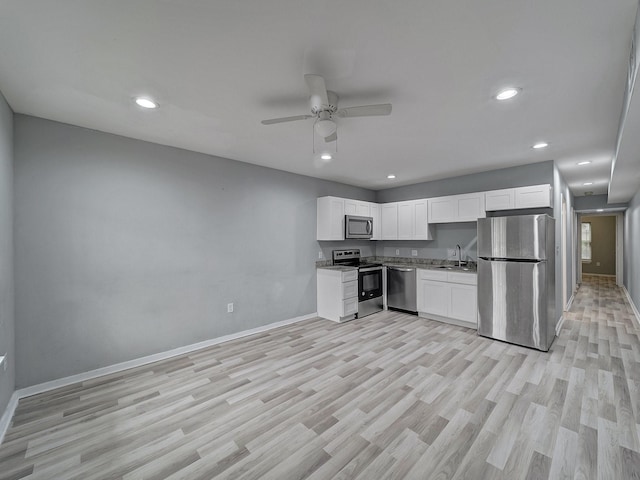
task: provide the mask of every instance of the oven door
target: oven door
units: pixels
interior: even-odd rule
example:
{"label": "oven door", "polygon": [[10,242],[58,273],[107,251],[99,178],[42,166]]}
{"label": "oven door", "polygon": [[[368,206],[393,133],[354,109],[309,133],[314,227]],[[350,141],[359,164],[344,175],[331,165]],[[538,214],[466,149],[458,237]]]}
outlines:
{"label": "oven door", "polygon": [[382,296],[383,292],[382,277],[382,267],[368,267],[370,268],[359,269],[358,279],[359,291],[359,302],[361,302],[374,298]]}

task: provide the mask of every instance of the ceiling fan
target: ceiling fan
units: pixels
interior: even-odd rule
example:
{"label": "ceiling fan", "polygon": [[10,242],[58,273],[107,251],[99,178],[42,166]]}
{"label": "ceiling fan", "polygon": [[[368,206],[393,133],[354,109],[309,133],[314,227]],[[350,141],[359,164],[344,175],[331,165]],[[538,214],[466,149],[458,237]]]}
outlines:
{"label": "ceiling fan", "polygon": [[340,118],[389,115],[392,110],[392,104],[382,104],[357,106],[338,109],[338,94],[326,89],[324,78],[319,75],[305,74],[305,80],[310,92],[310,106],[311,114],[293,116],[264,120],[260,123],[267,125],[315,118],[314,131],[328,143],[337,140],[337,126],[334,120],[335,116]]}

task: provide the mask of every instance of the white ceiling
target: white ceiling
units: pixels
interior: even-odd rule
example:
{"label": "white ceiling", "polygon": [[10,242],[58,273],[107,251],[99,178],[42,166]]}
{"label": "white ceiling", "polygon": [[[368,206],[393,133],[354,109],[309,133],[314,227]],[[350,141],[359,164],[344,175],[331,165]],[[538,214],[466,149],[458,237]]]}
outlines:
{"label": "white ceiling", "polygon": [[[57,0],[0,0],[0,88],[14,111],[104,131],[298,173],[376,189],[554,159],[576,194],[607,192],[623,100],[637,0],[459,0],[455,1],[289,0],[142,0],[117,2]],[[338,119],[338,157],[323,166],[312,155],[312,120],[266,126],[260,124],[261,119],[309,113],[304,73],[323,74],[329,89],[339,93],[341,107],[373,103],[393,103],[391,116]],[[157,111],[143,111],[130,101],[137,94],[151,95],[162,105]],[[501,87],[514,85],[523,91],[512,101],[498,102],[492,98]],[[547,149],[534,151],[531,147],[539,139],[551,143]],[[577,161],[593,160],[589,166],[576,168]],[[393,182],[385,177],[391,172],[398,176]]]}

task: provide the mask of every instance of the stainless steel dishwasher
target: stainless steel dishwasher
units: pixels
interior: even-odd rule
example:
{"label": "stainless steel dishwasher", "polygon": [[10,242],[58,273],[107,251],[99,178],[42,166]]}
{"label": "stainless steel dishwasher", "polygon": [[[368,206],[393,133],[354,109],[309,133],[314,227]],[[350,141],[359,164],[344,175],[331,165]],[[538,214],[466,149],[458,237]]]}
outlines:
{"label": "stainless steel dishwasher", "polygon": [[416,275],[416,267],[396,266],[392,265],[387,267],[387,304],[388,308],[400,310],[413,313],[417,313],[417,298]]}

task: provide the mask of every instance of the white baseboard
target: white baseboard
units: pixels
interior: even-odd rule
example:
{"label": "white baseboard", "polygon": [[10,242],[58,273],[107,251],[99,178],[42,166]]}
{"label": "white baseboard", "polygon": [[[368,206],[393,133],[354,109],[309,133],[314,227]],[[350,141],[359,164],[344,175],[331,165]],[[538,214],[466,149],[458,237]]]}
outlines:
{"label": "white baseboard", "polygon": [[555,327],[556,332],[556,336],[559,336],[561,330],[565,319],[564,315],[560,317],[556,325],[556,329]]}
{"label": "white baseboard", "polygon": [[590,276],[607,277],[611,277],[613,278],[617,276],[614,274],[605,274],[593,273],[589,273],[583,272],[583,276]]}
{"label": "white baseboard", "polygon": [[19,399],[24,398],[51,390],[125,370],[141,366],[205,348],[211,346],[289,325],[317,317],[317,312],[274,323],[189,345],[120,363],[82,373],[46,382],[16,390],[12,396],[10,402],[0,420],[0,445],[9,426]]}
{"label": "white baseboard", "polygon": [[13,417],[16,408],[18,404],[19,396],[17,391],[14,391],[4,412],[4,413],[0,419],[0,446],[4,439],[4,437]]}
{"label": "white baseboard", "polygon": [[566,308],[565,306],[565,311],[569,311],[575,298],[575,291],[571,296],[567,303]]}
{"label": "white baseboard", "polygon": [[640,313],[637,308],[633,301],[633,300],[630,294],[624,285],[622,285],[622,289],[625,294],[633,312],[635,317],[636,328],[640,329]]}

